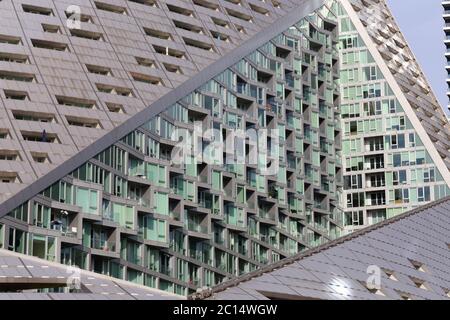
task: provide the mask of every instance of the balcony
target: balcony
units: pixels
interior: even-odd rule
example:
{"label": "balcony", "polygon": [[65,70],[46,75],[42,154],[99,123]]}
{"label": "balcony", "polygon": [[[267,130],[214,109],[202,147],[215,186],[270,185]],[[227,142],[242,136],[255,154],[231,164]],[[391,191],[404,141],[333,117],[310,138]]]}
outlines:
{"label": "balcony", "polygon": [[376,161],[366,162],[365,165],[366,170],[375,170],[384,169],[385,165],[384,164],[384,160],[382,161]]}
{"label": "balcony", "polygon": [[260,218],[268,220],[271,220],[271,217],[269,211],[270,213],[270,209],[264,208],[258,208],[258,214]]}
{"label": "balcony", "polygon": [[75,227],[70,227],[66,225],[60,224],[61,225],[54,224],[53,226],[52,224],[52,229],[55,230],[60,231],[62,236],[67,237],[76,238],[77,236],[77,228]]}
{"label": "balcony", "polygon": [[91,247],[94,249],[103,250],[101,251],[110,252],[115,252],[116,250],[116,243],[113,241],[108,241],[100,239],[95,239],[94,237],[91,241]]}
{"label": "balcony", "polygon": [[176,221],[180,221],[181,220],[180,215],[181,214],[175,211],[171,210],[169,212],[169,217]]}
{"label": "balcony", "polygon": [[314,209],[323,210],[321,211],[326,211],[328,209],[326,203],[327,202],[318,201],[314,200]]}
{"label": "balcony", "polygon": [[127,261],[136,265],[142,265],[142,258],[140,256],[132,255],[134,254],[129,254],[127,257]]}
{"label": "balcony", "polygon": [[365,145],[365,150],[369,152],[384,151],[384,146],[381,142],[381,144],[375,144]]}
{"label": "balcony", "polygon": [[249,87],[247,83],[238,82],[236,87],[236,91],[241,94],[248,96],[250,96]]}
{"label": "balcony", "polygon": [[371,198],[366,198],[365,206],[382,206],[386,205],[386,199],[384,194],[378,194],[380,195],[369,197]]}
{"label": "balcony", "polygon": [[223,245],[221,246],[225,245],[225,239],[223,237],[216,234],[214,236],[214,242],[219,245]]}
{"label": "balcony", "polygon": [[279,244],[277,240],[275,235],[270,236],[265,234],[261,234],[260,236],[260,240],[276,248],[280,247],[279,246]]}
{"label": "balcony", "polygon": [[160,270],[158,271],[161,273],[170,277],[172,277],[173,272],[172,268],[171,268],[167,266],[161,266]]}
{"label": "balcony", "polygon": [[259,257],[255,257],[255,260],[264,265],[268,264],[269,262],[269,258],[268,260],[267,256],[261,256]]}
{"label": "balcony", "polygon": [[380,178],[371,178],[370,180],[366,181],[366,187],[369,188],[378,188],[385,187],[386,185],[384,177]]}
{"label": "balcony", "polygon": [[285,76],[285,80],[288,87],[294,88],[295,84],[294,83],[294,79],[292,75],[293,74],[286,74]]}
{"label": "balcony", "polygon": [[326,234],[328,234],[329,230],[327,224],[322,222],[314,222],[314,228]]}
{"label": "balcony", "polygon": [[199,287],[201,283],[199,278],[196,277],[196,278],[189,279],[188,282],[189,285],[192,285],[196,287]]}
{"label": "balcony", "polygon": [[202,225],[190,220],[188,220],[187,223],[187,227],[189,231],[200,233],[204,233],[204,234],[208,233],[208,228]]}

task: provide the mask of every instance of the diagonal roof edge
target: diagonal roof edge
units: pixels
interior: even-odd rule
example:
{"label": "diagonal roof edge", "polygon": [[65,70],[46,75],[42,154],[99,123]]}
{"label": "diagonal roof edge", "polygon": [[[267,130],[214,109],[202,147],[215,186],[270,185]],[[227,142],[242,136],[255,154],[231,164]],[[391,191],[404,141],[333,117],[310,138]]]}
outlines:
{"label": "diagonal roof edge", "polygon": [[51,171],[24,188],[0,204],[0,218],[4,216],[20,205],[62,178],[86,162],[111,145],[115,143],[132,131],[143,125],[153,117],[162,112],[193,91],[197,89],[202,85],[236,63],[267,42],[323,5],[326,0],[301,0],[298,6],[266,28],[260,31],[250,39],[204,69],[129,119],[100,138],[77,154],[73,156]]}
{"label": "diagonal roof edge", "polygon": [[224,291],[229,288],[237,286],[241,283],[248,281],[254,278],[292,264],[297,261],[314,255],[343,243],[354,239],[376,230],[398,222],[406,218],[423,213],[428,210],[448,202],[450,203],[450,196],[448,196],[404,213],[392,218],[385,220],[373,225],[359,230],[352,233],[329,242],[314,248],[279,261],[261,268],[257,270],[243,275],[225,282],[207,290],[205,290],[200,293],[195,293],[188,296],[188,300],[194,300],[207,298],[216,293]]}
{"label": "diagonal roof edge", "polygon": [[[182,300],[184,300],[185,296],[151,287],[146,286],[129,281],[98,273],[88,270],[83,269],[79,269],[81,274],[82,275],[88,277],[95,277],[96,279],[103,280],[111,281],[119,285],[125,285],[129,287],[133,287],[143,289],[150,292],[157,294]],[[26,260],[45,265],[51,267],[61,269],[66,269],[70,266],[64,264],[52,261],[42,259],[35,256],[28,255],[0,248],[0,257],[4,256],[17,258],[21,260]],[[63,279],[64,282],[68,279]],[[7,280],[9,278],[3,278]],[[68,272],[68,277],[70,274]]]}
{"label": "diagonal roof edge", "polygon": [[422,79],[423,79],[425,84],[426,84],[427,88],[430,92],[431,97],[438,106],[440,106],[446,116],[447,108],[441,105],[438,99],[434,89],[429,82],[422,66],[421,62],[414,53],[413,49],[410,45],[408,40],[407,40],[405,35],[402,31],[402,27],[397,22],[396,18],[389,4],[384,0],[383,3],[385,8],[393,18],[395,25],[399,31],[398,35],[406,45],[407,51],[412,57],[414,62],[417,66]]}

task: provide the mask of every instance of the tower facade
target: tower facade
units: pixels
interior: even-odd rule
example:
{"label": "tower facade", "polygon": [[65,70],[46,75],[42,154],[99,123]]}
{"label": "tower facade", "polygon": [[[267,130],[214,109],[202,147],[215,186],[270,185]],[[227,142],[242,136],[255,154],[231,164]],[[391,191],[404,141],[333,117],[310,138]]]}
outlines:
{"label": "tower facade", "polygon": [[[64,1],[33,3],[5,1],[0,3],[5,26],[0,49],[2,69],[0,81],[4,131],[1,166],[3,198],[0,208],[0,247],[86,269],[179,294],[189,294],[199,287],[209,287],[327,242],[350,232],[449,194],[449,125],[383,1],[316,0],[293,2],[225,1],[104,1],[69,9]],[[68,18],[75,25],[61,23]]]}
{"label": "tower facade", "polygon": [[[449,83],[450,75],[450,1],[442,1],[443,11],[444,26],[444,30],[445,36],[444,41],[446,49],[445,56],[447,62],[446,69],[448,75],[447,80],[447,84]],[[447,88],[447,95],[450,100],[450,88]]]}
{"label": "tower facade", "polygon": [[[366,45],[367,40],[362,37],[367,30],[372,43],[380,42],[369,33],[374,30],[385,41],[392,40],[388,47],[390,51],[407,58],[397,67],[412,70],[412,57],[399,50],[406,47],[406,42],[399,35],[387,7],[380,3],[366,8],[368,14],[363,22],[367,26],[358,30],[343,5],[339,6],[340,46],[341,115],[343,125],[344,185],[345,216],[344,223],[346,231],[350,232],[384,220],[449,194],[448,186],[441,174],[449,169],[433,160],[410,117],[414,116],[412,112],[407,112],[399,98],[400,92],[393,90],[394,84],[387,79],[382,68],[386,60],[375,61],[374,54],[384,54],[385,51],[375,49],[373,45]],[[403,88],[411,92],[410,86],[415,84],[415,78]],[[391,21],[384,22],[382,17],[390,17]],[[407,78],[406,73],[401,76]]]}

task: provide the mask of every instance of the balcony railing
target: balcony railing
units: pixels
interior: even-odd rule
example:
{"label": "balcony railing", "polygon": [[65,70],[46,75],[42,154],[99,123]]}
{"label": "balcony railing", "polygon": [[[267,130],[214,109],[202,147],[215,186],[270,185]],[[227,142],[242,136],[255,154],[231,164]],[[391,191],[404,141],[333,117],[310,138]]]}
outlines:
{"label": "balcony railing", "polygon": [[109,252],[115,252],[116,250],[116,246],[115,242],[111,241],[107,241],[99,239],[95,239],[94,237],[91,242],[91,247],[94,249],[96,249]]}
{"label": "balcony railing", "polygon": [[77,236],[77,232],[73,230],[77,230],[76,229],[75,227],[74,229],[68,226],[64,225],[52,225],[52,229],[55,230],[60,231],[62,236],[69,237],[75,237]]}
{"label": "balcony railing", "polygon": [[191,231],[201,233],[207,233],[207,228],[201,225],[196,223],[189,220],[187,224],[188,224],[188,230]]}
{"label": "balcony railing", "polygon": [[159,272],[168,276],[172,276],[172,268],[165,266],[161,266],[161,267]]}

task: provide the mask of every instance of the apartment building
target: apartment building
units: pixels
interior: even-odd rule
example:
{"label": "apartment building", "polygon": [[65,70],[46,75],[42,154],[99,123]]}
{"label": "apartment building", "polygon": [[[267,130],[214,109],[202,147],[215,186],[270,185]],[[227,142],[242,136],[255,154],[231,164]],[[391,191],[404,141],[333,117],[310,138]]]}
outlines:
{"label": "apartment building", "polygon": [[[443,27],[445,35],[444,42],[446,50],[445,53],[445,58],[447,62],[446,69],[448,75],[447,80],[447,85],[448,85],[450,77],[450,1],[446,1],[442,0],[443,11],[444,27]],[[450,88],[448,88],[447,92],[447,96],[450,98]]]}
{"label": "apartment building", "polygon": [[182,295],[192,294],[198,287],[212,287],[333,240],[344,234],[388,218],[449,194],[449,124],[383,1],[335,0],[286,1],[230,0],[105,0],[88,3],[81,1],[0,1],[0,102],[2,111],[0,177],[0,247]]}

